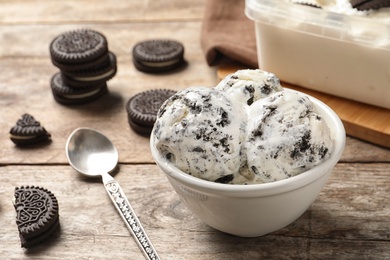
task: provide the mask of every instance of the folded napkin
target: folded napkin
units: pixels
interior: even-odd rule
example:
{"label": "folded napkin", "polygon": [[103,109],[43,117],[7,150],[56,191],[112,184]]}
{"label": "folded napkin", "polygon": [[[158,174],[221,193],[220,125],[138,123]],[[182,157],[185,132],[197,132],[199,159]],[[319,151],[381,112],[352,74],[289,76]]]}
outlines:
{"label": "folded napkin", "polygon": [[254,22],[245,16],[245,0],[207,0],[205,5],[205,11],[202,25],[201,38],[201,43],[207,62],[211,66],[217,64],[222,57],[226,57],[246,65],[252,68],[258,68]]}

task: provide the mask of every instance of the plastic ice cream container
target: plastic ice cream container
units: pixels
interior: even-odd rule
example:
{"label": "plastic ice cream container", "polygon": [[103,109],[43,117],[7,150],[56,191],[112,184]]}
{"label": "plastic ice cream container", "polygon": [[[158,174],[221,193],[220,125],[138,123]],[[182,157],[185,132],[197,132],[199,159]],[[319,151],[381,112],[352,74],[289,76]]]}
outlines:
{"label": "plastic ice cream container", "polygon": [[336,13],[304,5],[290,3],[282,0],[246,0],[245,14],[254,21],[256,33],[258,60],[260,69],[274,72],[282,81],[344,98],[390,109],[390,25],[386,20],[372,19],[368,16],[356,16]]}

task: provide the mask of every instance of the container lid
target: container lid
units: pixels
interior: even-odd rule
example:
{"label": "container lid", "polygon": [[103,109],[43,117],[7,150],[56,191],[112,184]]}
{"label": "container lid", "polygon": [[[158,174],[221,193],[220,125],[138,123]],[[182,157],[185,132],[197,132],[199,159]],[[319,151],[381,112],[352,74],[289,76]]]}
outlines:
{"label": "container lid", "polygon": [[335,13],[304,5],[290,3],[284,0],[246,0],[245,12],[247,16],[255,22],[290,30],[321,37],[328,38],[371,47],[390,50],[390,25],[362,16],[354,16]]}

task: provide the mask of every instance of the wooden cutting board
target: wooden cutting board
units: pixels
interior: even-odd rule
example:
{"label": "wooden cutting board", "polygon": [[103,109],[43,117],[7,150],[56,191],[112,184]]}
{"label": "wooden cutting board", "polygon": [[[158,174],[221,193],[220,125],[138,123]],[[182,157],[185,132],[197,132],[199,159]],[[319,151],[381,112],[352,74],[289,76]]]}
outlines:
{"label": "wooden cutting board", "polygon": [[[334,110],[341,119],[348,135],[361,139],[380,146],[390,148],[390,110],[338,97],[305,88],[282,82],[283,87],[294,89],[308,94],[322,101]],[[224,61],[219,66],[217,72],[218,79],[220,80],[239,69],[246,69],[243,65],[228,61]]]}

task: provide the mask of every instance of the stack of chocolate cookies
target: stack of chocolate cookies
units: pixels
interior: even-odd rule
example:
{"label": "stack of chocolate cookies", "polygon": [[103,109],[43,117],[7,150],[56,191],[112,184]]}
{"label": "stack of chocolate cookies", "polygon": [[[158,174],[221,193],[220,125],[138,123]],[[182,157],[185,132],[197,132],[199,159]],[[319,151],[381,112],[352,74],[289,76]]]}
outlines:
{"label": "stack of chocolate cookies", "polygon": [[106,37],[102,34],[96,31],[89,29],[80,29],[65,32],[57,36],[51,43],[49,47],[52,63],[61,70],[53,76],[51,80],[51,87],[53,95],[56,101],[65,105],[82,104],[96,99],[108,92],[107,86],[106,82],[115,76],[117,70],[116,57],[108,48],[108,43]]}

